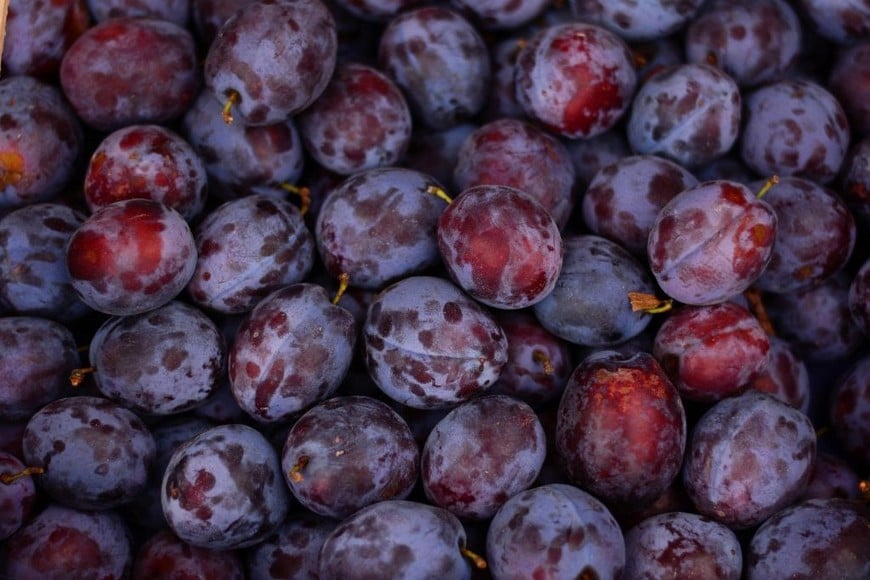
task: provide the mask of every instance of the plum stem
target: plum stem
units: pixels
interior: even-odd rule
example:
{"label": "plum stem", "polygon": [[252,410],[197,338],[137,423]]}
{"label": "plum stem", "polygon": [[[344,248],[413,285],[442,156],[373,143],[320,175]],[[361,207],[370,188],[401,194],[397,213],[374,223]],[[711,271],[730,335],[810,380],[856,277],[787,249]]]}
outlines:
{"label": "plum stem", "polygon": [[97,370],[93,367],[87,367],[85,368],[81,368],[75,369],[70,373],[69,380],[70,384],[74,387],[77,387],[81,385],[87,375],[95,372]]}
{"label": "plum stem", "polygon": [[554,374],[555,370],[554,366],[552,362],[547,353],[539,349],[535,349],[532,353],[532,357],[533,361],[542,365],[544,374],[548,376]]}
{"label": "plum stem", "polygon": [[222,119],[227,125],[231,125],[234,121],[234,118],[232,114],[232,108],[240,102],[240,95],[235,89],[231,89],[226,92],[227,98],[222,109]]}
{"label": "plum stem", "polygon": [[4,473],[0,474],[0,482],[6,485],[10,485],[17,480],[24,477],[42,474],[46,471],[42,467],[30,466],[17,473]]}
{"label": "plum stem", "polygon": [[775,330],[771,320],[763,304],[761,292],[755,288],[744,291],[744,295],[747,300],[750,310],[759,322],[762,328],[768,336],[776,336]]}
{"label": "plum stem", "polygon": [[663,300],[652,294],[637,292],[628,292],[628,296],[633,312],[642,311],[649,314],[658,314],[667,312],[671,310],[673,306],[673,300],[669,299]]}
{"label": "plum stem", "polygon": [[278,185],[286,191],[298,196],[300,199],[300,214],[305,215],[308,211],[311,204],[311,193],[309,188],[297,186],[286,182],[282,182]]}
{"label": "plum stem", "polygon": [[301,472],[309,464],[310,458],[308,455],[301,455],[297,460],[297,462],[292,466],[288,472],[289,479],[294,483],[301,483],[304,479],[304,478]]}
{"label": "plum stem", "polygon": [[426,192],[439,198],[446,202],[449,205],[453,200],[446,192],[443,188],[433,185],[427,186]]}
{"label": "plum stem", "polygon": [[870,501],[870,481],[866,480],[861,480],[858,484],[858,491],[862,498],[866,500]]}
{"label": "plum stem", "polygon": [[342,272],[338,277],[339,287],[335,295],[332,300],[332,305],[337,305],[347,290],[349,286],[349,274],[346,272]]}
{"label": "plum stem", "polygon": [[473,565],[479,570],[483,570],[487,568],[487,564],[485,559],[483,557],[464,546],[460,546],[460,551],[463,556],[470,560]]}
{"label": "plum stem", "polygon": [[761,199],[769,192],[771,188],[779,182],[779,178],[777,175],[773,175],[766,180],[764,184],[756,195],[756,199]]}

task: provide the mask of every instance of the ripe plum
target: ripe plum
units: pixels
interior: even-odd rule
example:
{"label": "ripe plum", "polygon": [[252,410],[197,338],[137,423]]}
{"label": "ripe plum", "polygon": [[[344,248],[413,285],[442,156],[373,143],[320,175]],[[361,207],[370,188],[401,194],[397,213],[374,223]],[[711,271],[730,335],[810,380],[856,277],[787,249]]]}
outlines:
{"label": "ripe plum", "polygon": [[35,470],[27,468],[18,457],[7,452],[0,451],[0,542],[10,537],[29,519],[37,496],[37,492],[33,477],[41,473],[40,469]]}
{"label": "ripe plum", "polygon": [[245,574],[240,554],[231,550],[215,550],[190,545],[177,537],[169,530],[164,529],[147,538],[138,550],[133,563],[132,580],[152,580],[158,578],[165,580],[184,580],[190,578],[196,578],[200,580],[245,580]]}
{"label": "ripe plum", "polygon": [[40,78],[49,78],[55,76],[58,72],[63,55],[69,47],[89,26],[91,18],[85,0],[32,0],[24,2],[17,1],[8,5],[3,56],[3,68],[13,76],[34,76]]}
{"label": "ripe plum", "polygon": [[273,534],[247,551],[245,560],[248,577],[253,580],[284,580],[288,578],[318,578],[320,565],[320,551],[326,539],[338,524],[336,520],[319,516],[310,512],[292,513]]}
{"label": "ripe plum", "polygon": [[865,355],[852,365],[846,371],[836,382],[831,395],[829,416],[835,436],[850,457],[860,465],[870,467],[870,415],[870,355]]}
{"label": "ripe plum", "polygon": [[770,347],[768,364],[748,382],[749,388],[768,393],[780,399],[806,414],[810,412],[811,392],[811,386],[807,366],[804,361],[796,356],[787,341],[776,336],[768,336]]}

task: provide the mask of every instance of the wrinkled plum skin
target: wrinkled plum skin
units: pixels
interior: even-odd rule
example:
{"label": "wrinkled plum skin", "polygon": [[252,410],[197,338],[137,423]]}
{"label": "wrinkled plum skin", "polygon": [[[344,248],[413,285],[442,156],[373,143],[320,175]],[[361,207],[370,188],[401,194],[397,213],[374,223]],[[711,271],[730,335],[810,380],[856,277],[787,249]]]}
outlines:
{"label": "wrinkled plum skin", "polygon": [[0,383],[0,420],[7,421],[27,420],[39,409],[64,393],[68,384],[69,373],[79,365],[79,359],[75,338],[70,329],[60,323],[38,317],[20,316],[0,317],[0,374],[5,378]]}
{"label": "wrinkled plum skin", "polygon": [[338,524],[336,520],[324,517],[308,512],[302,512],[289,518],[271,535],[248,551],[245,558],[246,568],[249,578],[264,580],[282,580],[288,578],[318,578],[320,563],[320,551],[324,542]]}
{"label": "wrinkled plum skin", "polygon": [[626,131],[631,149],[638,154],[657,154],[673,160],[687,167],[698,167],[727,152],[737,140],[740,131],[741,111],[741,94],[736,82],[725,73],[710,65],[690,63],[672,66],[648,78],[640,87],[634,97]]}
{"label": "wrinkled plum skin", "polygon": [[237,552],[230,550],[213,550],[190,545],[176,537],[171,531],[164,529],[149,537],[139,549],[135,558],[132,573],[132,580],[151,580],[157,578],[168,578],[181,580],[183,578],[197,578],[203,580],[245,580],[245,575],[241,556]]}
{"label": "wrinkled plum skin", "polygon": [[[0,541],[7,539],[14,533],[29,519],[37,494],[34,476],[25,476],[8,483],[0,482]],[[26,467],[16,456],[0,450],[0,475],[8,475],[13,476],[21,473]]]}
{"label": "wrinkled plum skin", "polygon": [[[290,429],[282,450],[282,468],[290,490],[301,504],[317,514],[337,519],[344,519],[363,507],[382,500],[407,498],[417,481],[419,470],[419,450],[410,428],[399,415],[383,402],[365,396],[344,396],[328,400],[308,410]],[[298,467],[299,482],[289,474]]]}
{"label": "wrinkled plum skin", "polygon": [[793,505],[775,514],[758,528],[752,537],[746,552],[746,579],[751,580],[761,580],[773,577],[792,578],[866,578],[870,573],[870,517],[860,503],[838,498],[830,499],[815,499]]}
{"label": "wrinkled plum skin", "polygon": [[[76,40],[64,55],[60,68],[61,85],[74,110],[86,124],[100,131],[108,132],[136,123],[166,123],[181,117],[196,97],[200,87],[195,42],[191,33],[171,22],[150,18],[119,18],[107,20],[90,28]],[[130,95],[136,95],[135,106],[130,102]]]}
{"label": "wrinkled plum skin", "polygon": [[8,7],[3,55],[3,68],[14,76],[27,75],[42,78],[47,78],[57,74],[63,56],[68,48],[90,26],[90,17],[85,0],[32,0],[28,2],[16,2]]}
{"label": "wrinkled plum skin", "polygon": [[[421,454],[421,477],[425,494],[432,503],[448,510],[463,519],[484,520],[491,518],[506,500],[531,486],[538,476],[546,456],[546,442],[543,427],[530,406],[505,395],[487,395],[464,403],[455,408],[436,424],[426,441]],[[511,424],[511,429],[498,428]]]}
{"label": "wrinkled plum skin", "polygon": [[770,395],[754,391],[749,391],[741,395],[724,399],[713,405],[697,422],[691,434],[683,471],[684,485],[699,514],[715,519],[735,530],[751,528],[792,503],[803,494],[811,475],[816,453],[816,437],[812,423],[804,414]]}
{"label": "wrinkled plum skin", "polygon": [[645,258],[649,233],[661,209],[677,194],[698,184],[698,180],[687,170],[673,161],[652,155],[630,155],[603,167],[594,176],[586,189],[582,202],[582,212],[584,223],[593,233],[617,242],[638,257]]}
{"label": "wrinkled plum skin", "polygon": [[849,127],[843,107],[829,91],[819,84],[804,80],[785,80],[764,85],[745,96],[745,124],[741,135],[740,154],[743,161],[760,176],[778,175],[803,177],[823,184],[831,182],[836,176],[847,152],[850,136]]}
{"label": "wrinkled plum skin", "polygon": [[650,517],[631,528],[625,535],[626,551],[626,564],[625,573],[627,578],[716,578],[724,580],[740,580],[743,566],[742,550],[736,534],[726,526],[706,517],[686,512],[672,512]]}
{"label": "wrinkled plum skin", "polygon": [[448,205],[439,218],[437,229],[438,248],[451,278],[472,297],[488,306],[505,309],[519,309],[534,305],[542,300],[553,290],[562,268],[563,258],[563,246],[561,233],[551,214],[540,204],[522,191],[507,186],[495,185],[478,185],[466,189]]}
{"label": "wrinkled plum skin", "polygon": [[636,87],[637,79],[630,51],[622,39],[604,28],[581,22],[569,22],[546,27],[530,38],[517,55],[515,77],[517,100],[528,116],[540,123],[555,134],[571,138],[590,138],[605,132],[616,124],[627,111]]}
{"label": "wrinkled plum skin", "polygon": [[103,580],[123,580],[130,577],[133,560],[130,532],[121,517],[115,511],[81,511],[57,504],[49,504],[44,511],[31,520],[7,542],[5,568],[0,567],[0,571],[8,578],[99,578]]}
{"label": "wrinkled plum skin", "polygon": [[290,505],[290,493],[283,479],[278,454],[265,437],[253,428],[239,424],[226,424],[204,431],[176,450],[167,466],[162,483],[162,502],[164,514],[171,529],[179,538],[192,545],[216,550],[237,549],[255,545],[275,531],[285,519]]}
{"label": "wrinkled plum skin", "polygon": [[633,42],[660,39],[680,30],[685,24],[695,17],[698,10],[704,2],[700,0],[675,1],[669,0],[661,0],[638,2],[631,0],[620,0],[603,2],[599,0],[571,0],[569,3],[574,15],[603,26]]}
{"label": "wrinkled plum skin", "polygon": [[448,511],[435,506],[406,500],[386,500],[363,508],[340,523],[327,538],[321,550],[319,574],[321,578],[340,578],[350,580],[360,580],[370,578],[438,578],[464,580],[471,577],[470,567],[459,550],[465,546],[466,533],[460,521]]}
{"label": "wrinkled plum skin", "polygon": [[755,317],[746,309],[734,303],[728,302],[720,305],[687,307],[680,309],[669,316],[658,329],[653,343],[653,353],[668,374],[683,397],[692,400],[710,403],[741,392],[757,374],[765,370],[770,360],[770,340]]}
{"label": "wrinkled plum skin", "polygon": [[430,409],[450,407],[486,391],[498,378],[507,360],[507,339],[491,314],[447,280],[426,276],[411,276],[386,288],[376,296],[368,309],[363,331],[367,367],[373,380],[388,397],[402,404],[419,409]]}
{"label": "wrinkled plum skin", "polygon": [[487,535],[487,548],[488,564],[495,578],[514,580],[542,577],[570,577],[615,580],[621,577],[626,558],[624,537],[616,521],[605,505],[588,493],[575,486],[557,483],[540,486],[519,493],[507,501],[492,519]]}
{"label": "wrinkled plum skin", "polygon": [[638,335],[650,324],[651,316],[643,312],[632,312],[628,292],[654,293],[654,285],[647,271],[631,254],[616,243],[599,236],[587,235],[569,235],[564,238],[564,255],[562,269],[552,292],[533,307],[534,314],[545,329],[566,341],[585,346],[614,346]]}
{"label": "wrinkled plum skin", "polygon": [[830,413],[831,424],[837,439],[849,455],[860,465],[870,466],[870,356],[864,356],[848,369],[838,381],[831,396]]}
{"label": "wrinkled plum skin", "polygon": [[186,289],[192,300],[204,308],[228,314],[239,314],[248,312],[267,295],[283,286],[302,282],[311,271],[314,263],[315,241],[298,208],[289,201],[256,194],[225,202],[210,212],[196,228],[197,263]]}
{"label": "wrinkled plum skin", "polygon": [[79,294],[83,301],[95,310],[112,315],[134,315],[164,305],[180,294],[192,276],[196,266],[197,252],[193,235],[187,223],[179,213],[158,202],[141,199],[131,199],[110,204],[91,214],[69,239],[66,250],[67,266],[73,287]]}
{"label": "wrinkled plum skin", "polygon": [[777,225],[776,214],[767,203],[756,198],[746,186],[725,179],[701,183],[678,194],[660,212],[650,231],[647,246],[650,269],[661,287],[672,299],[688,304],[699,305],[720,303],[746,290],[762,274],[772,255]]}
{"label": "wrinkled plum skin", "polygon": [[91,212],[101,207],[122,199],[143,198],[160,202],[178,211],[189,222],[201,213],[205,206],[207,191],[207,177],[204,163],[191,146],[177,133],[158,125],[131,125],[118,130],[106,136],[91,156],[84,180],[85,200]]}
{"label": "wrinkled plum skin", "polygon": [[46,470],[40,477],[41,487],[56,501],[78,509],[89,510],[111,509],[130,502],[144,490],[155,459],[156,445],[152,435],[140,418],[127,409],[105,399],[87,396],[74,396],[56,400],[43,407],[31,417],[24,432],[23,443],[24,459],[28,465],[42,467]]}
{"label": "wrinkled plum skin", "polygon": [[426,174],[410,169],[391,167],[363,171],[344,180],[333,189],[320,208],[315,228],[315,236],[318,252],[328,272],[335,278],[344,273],[348,274],[350,286],[376,290],[396,280],[424,270],[440,262],[436,234],[438,219],[446,206],[445,202],[426,190],[432,187],[442,187]]}
{"label": "wrinkled plum skin", "polygon": [[659,497],[679,474],[686,442],[686,416],[679,394],[658,363],[650,354],[641,352],[628,358],[613,351],[604,351],[586,358],[573,372],[558,407],[555,444],[559,459],[573,482],[620,511],[639,508]]}
{"label": "wrinkled plum skin", "polygon": [[472,117],[482,109],[486,101],[491,73],[487,47],[476,28],[456,11],[440,6],[426,6],[404,12],[390,20],[380,37],[377,58],[379,66],[403,91],[416,118],[428,128],[443,130],[456,125]]}
{"label": "wrinkled plum skin", "polygon": [[775,336],[768,336],[770,347],[767,365],[748,382],[749,388],[768,393],[782,400],[797,409],[807,414],[810,410],[811,385],[807,367],[803,360],[797,357],[786,340]]}
{"label": "wrinkled plum skin", "polygon": [[263,126],[285,121],[312,104],[325,89],[335,69],[337,50],[336,24],[331,12],[320,0],[253,2],[236,11],[221,28],[209,47],[204,66],[204,81],[207,89],[219,103],[223,104],[234,91],[240,96],[232,108],[236,122],[248,126]]}

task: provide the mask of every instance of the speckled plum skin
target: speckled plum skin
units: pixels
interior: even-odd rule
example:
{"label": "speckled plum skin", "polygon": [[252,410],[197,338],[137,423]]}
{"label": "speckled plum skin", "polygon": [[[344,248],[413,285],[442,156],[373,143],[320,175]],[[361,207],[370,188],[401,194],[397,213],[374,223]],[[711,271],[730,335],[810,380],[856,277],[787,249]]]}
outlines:
{"label": "speckled plum skin", "polygon": [[686,57],[689,62],[711,64],[722,69],[742,87],[752,86],[781,79],[796,63],[801,46],[802,35],[801,24],[793,8],[783,0],[748,1],[718,0],[709,4],[700,15],[689,24],[686,34]]}
{"label": "speckled plum skin", "polygon": [[197,251],[193,235],[187,223],[179,213],[158,202],[140,199],[133,199],[118,202],[102,208],[89,216],[70,238],[66,250],[67,266],[73,287],[85,303],[95,310],[112,315],[130,315],[142,313],[166,304],[179,295],[193,274],[197,259]]}
{"label": "speckled plum skin", "polygon": [[812,81],[792,79],[766,84],[745,96],[745,121],[740,144],[740,157],[753,171],[762,176],[773,175],[803,177],[823,184],[831,182],[836,176],[846,155],[850,137],[850,131],[846,115],[841,104],[826,88]]}
{"label": "speckled plum skin", "polygon": [[451,279],[472,297],[486,305],[503,309],[519,309],[531,306],[541,301],[553,290],[562,268],[563,248],[561,233],[551,214],[539,203],[523,192],[512,187],[497,185],[478,185],[465,190],[449,204],[439,217],[437,231],[438,248]]}
{"label": "speckled plum skin", "polygon": [[427,504],[405,500],[388,500],[376,503],[360,510],[340,523],[327,538],[321,550],[319,578],[357,580],[376,578],[437,578],[447,580],[468,580],[471,576],[471,569],[460,550],[465,547],[466,534],[461,522],[447,510]]}
{"label": "speckled plum skin", "polygon": [[837,439],[849,455],[861,465],[870,466],[870,355],[861,358],[848,369],[838,381],[831,396],[830,411],[831,424]]}
{"label": "speckled plum skin", "polygon": [[491,314],[449,281],[431,276],[412,276],[387,287],[377,295],[368,310],[363,330],[367,368],[373,380],[384,393],[395,401],[414,408],[425,409],[450,407],[486,391],[498,378],[507,360],[507,339]]}
{"label": "speckled plum skin", "polygon": [[530,38],[517,55],[515,77],[517,100],[528,116],[556,134],[571,138],[588,138],[601,134],[615,125],[628,110],[637,82],[633,60],[627,45],[620,37],[601,27],[583,22],[569,22],[548,26]]}
{"label": "speckled plum skin", "polygon": [[389,167],[363,171],[344,180],[330,192],[319,211],[315,229],[315,236],[318,252],[326,268],[334,278],[346,272],[351,286],[376,290],[392,282],[440,263],[436,234],[438,219],[446,206],[445,202],[427,191],[430,187],[442,187],[431,176],[412,169]]}
{"label": "speckled plum skin", "polygon": [[186,289],[192,300],[203,308],[229,314],[239,314],[248,312],[267,295],[284,286],[302,282],[314,267],[315,241],[298,208],[289,201],[256,194],[226,202],[209,213],[196,229],[197,263]]}
{"label": "speckled plum skin", "polygon": [[349,395],[334,398],[314,406],[295,422],[289,431],[282,450],[282,469],[290,490],[303,506],[318,514],[340,520],[377,501],[406,498],[416,483],[419,472],[419,450],[410,428],[397,412],[379,400],[364,396]]}
{"label": "speckled plum skin", "polygon": [[40,477],[40,485],[54,500],[78,509],[89,510],[111,509],[129,502],[144,490],[155,458],[156,446],[152,435],[141,419],[129,410],[106,399],[87,396],[74,396],[55,400],[40,409],[29,420],[23,436],[24,461],[30,466],[44,467],[45,471]]}
{"label": "speckled plum skin", "polygon": [[282,580],[293,577],[314,579],[318,578],[320,563],[320,553],[323,543],[339,522],[330,518],[326,518],[309,512],[301,512],[288,517],[278,530],[260,543],[248,550],[245,557],[246,570],[249,578],[261,580]]}
{"label": "speckled plum skin", "polygon": [[[427,438],[421,454],[421,479],[426,497],[434,504],[444,508],[461,518],[471,520],[487,520],[512,496],[530,487],[539,475],[546,455],[547,447],[543,426],[529,405],[505,395],[486,395],[461,404],[451,411],[437,423]],[[498,427],[512,425],[509,429]]]}
{"label": "speckled plum skin", "polygon": [[634,97],[626,130],[629,143],[634,153],[661,155],[689,168],[701,166],[726,153],[737,140],[740,130],[742,98],[738,86],[730,76],[715,67],[705,64],[686,63],[672,66],[648,78],[640,87]]}
{"label": "speckled plum skin", "polygon": [[855,323],[864,334],[870,335],[870,257],[860,267],[853,277],[849,287],[848,302],[850,312]]}
{"label": "speckled plum skin", "polygon": [[237,549],[252,546],[266,538],[282,524],[290,507],[291,497],[283,478],[278,454],[266,438],[253,428],[240,424],[227,424],[212,428],[196,436],[177,449],[167,465],[162,484],[163,491],[162,502],[164,514],[171,529],[179,538],[192,545],[216,550]]}
{"label": "speckled plum skin", "polygon": [[205,206],[207,191],[207,177],[204,163],[188,142],[175,132],[160,125],[131,125],[110,133],[100,142],[89,161],[84,180],[85,201],[92,213],[98,208],[123,199],[139,198],[150,199],[163,203],[179,212],[188,222],[201,213]]}
{"label": "speckled plum skin", "polygon": [[60,396],[67,389],[69,373],[79,365],[79,359],[75,337],[70,329],[60,323],[44,318],[25,316],[5,316],[0,319],[0,374],[5,379],[0,382],[0,421],[23,421],[29,419],[39,408]]}
{"label": "speckled plum skin", "polygon": [[[0,541],[5,540],[15,533],[29,518],[37,496],[36,484],[33,476],[23,476],[9,483],[0,482]],[[4,451],[0,451],[0,475],[14,476],[23,472],[26,467],[16,456]]]}
{"label": "speckled plum skin", "polygon": [[499,185],[510,186],[527,193],[547,209],[560,229],[565,228],[576,201],[575,172],[572,160],[565,144],[550,134],[523,119],[503,118],[483,124],[464,140],[457,154],[457,160],[454,171],[454,181],[459,191],[478,185]]}
{"label": "speckled plum skin", "polygon": [[786,340],[775,336],[768,336],[770,347],[768,364],[749,381],[749,388],[768,393],[780,399],[805,413],[809,413],[810,409],[811,386],[807,366],[801,358],[797,357]]}
{"label": "speckled plum skin", "polygon": [[486,102],[491,74],[490,62],[486,45],[476,28],[455,10],[441,6],[425,6],[403,12],[390,20],[380,37],[377,54],[378,65],[404,92],[413,113],[422,124],[433,129],[447,129],[472,117],[480,111]]}
{"label": "speckled plum skin", "polygon": [[133,559],[130,531],[122,518],[115,511],[81,511],[52,503],[30,521],[15,535],[7,541],[5,566],[0,565],[0,573],[9,578],[98,578],[102,580],[123,580],[130,577]]}
{"label": "speckled plum skin", "polygon": [[557,483],[536,487],[519,493],[507,501],[492,519],[487,535],[487,562],[495,580],[518,580],[532,578],[596,578],[602,580],[616,580],[622,577],[626,558],[624,537],[615,519],[605,505],[588,493],[572,485]]}
{"label": "speckled plum skin", "polygon": [[788,578],[841,578],[856,579],[870,577],[870,518],[865,507],[858,502],[836,498],[832,499],[815,499],[793,505],[777,513],[759,527],[749,543],[746,555],[747,564],[746,575],[747,580],[761,580],[775,577]]}
{"label": "speckled plum skin", "polygon": [[697,185],[698,181],[687,169],[674,162],[659,156],[649,155],[629,155],[601,168],[594,176],[586,189],[581,204],[583,220],[591,232],[617,242],[636,256],[646,258],[648,234],[660,211],[671,199],[684,190]]}
{"label": "speckled plum skin", "polygon": [[696,424],[691,435],[683,471],[684,486],[698,513],[714,519],[736,530],[751,528],[792,503],[802,495],[810,479],[816,454],[816,437],[813,425],[806,415],[770,395],[754,391],[721,400],[708,409]]}
{"label": "speckled plum skin", "polygon": [[717,305],[684,307],[672,313],[660,326],[655,337],[652,351],[672,380],[682,396],[692,401],[713,402],[743,391],[751,380],[766,368],[770,359],[770,340],[758,321],[748,310],[732,302]]}
{"label": "speckled plum skin", "polygon": [[235,13],[221,28],[209,48],[204,65],[204,85],[222,105],[233,91],[239,94],[239,101],[231,108],[235,121],[247,126],[262,126],[284,121],[311,105],[325,89],[335,69],[337,50],[336,24],[331,12],[320,0],[262,0],[250,4]]}
{"label": "speckled plum skin", "polygon": [[93,374],[97,387],[103,395],[138,413],[149,415],[168,415],[189,410],[203,403],[220,386],[225,368],[226,347],[224,338],[214,323],[202,311],[182,302],[175,301],[141,315],[109,318],[98,328],[91,341],[89,349],[90,366],[98,370]]}
{"label": "speckled plum skin", "polygon": [[603,351],[586,358],[573,372],[558,407],[555,444],[558,457],[573,483],[595,495],[610,505],[620,509],[636,509],[658,498],[679,474],[686,443],[686,416],[679,394],[658,363],[650,354],[641,352],[627,357],[612,351]]}
{"label": "speckled plum skin", "polygon": [[45,317],[67,323],[81,318],[92,311],[80,299],[73,289],[66,265],[66,246],[70,237],[83,223],[86,218],[84,214],[67,206],[55,203],[34,203],[11,212],[0,219],[0,301],[5,301],[14,313],[24,315]]}
{"label": "speckled plum skin", "polygon": [[244,580],[246,576],[240,554],[231,550],[214,550],[190,545],[178,538],[170,530],[164,529],[147,538],[138,550],[134,562],[132,573],[132,580],[151,580],[157,578],[170,578],[174,579],[191,578],[200,578],[204,580]]}
{"label": "speckled plum skin", "polygon": [[703,3],[703,0],[659,0],[638,2],[633,0],[604,1],[600,0],[571,0],[569,3],[573,14],[591,22],[604,26],[624,38],[633,42],[653,40],[663,38],[677,31],[693,18]]}
{"label": "speckled plum skin", "polygon": [[775,211],[765,202],[756,198],[752,191],[742,184],[726,180],[715,180],[701,183],[678,194],[661,210],[649,233],[647,251],[650,269],[664,292],[674,299],[685,304],[699,305],[720,303],[744,291],[759,278],[771,258],[776,235],[777,221]]}
{"label": "speckled plum skin", "polygon": [[625,578],[637,579],[678,578],[716,578],[724,580],[737,580],[741,578],[743,563],[742,550],[736,534],[726,526],[706,517],[686,512],[671,512],[650,517],[631,528],[625,533],[626,556]]}

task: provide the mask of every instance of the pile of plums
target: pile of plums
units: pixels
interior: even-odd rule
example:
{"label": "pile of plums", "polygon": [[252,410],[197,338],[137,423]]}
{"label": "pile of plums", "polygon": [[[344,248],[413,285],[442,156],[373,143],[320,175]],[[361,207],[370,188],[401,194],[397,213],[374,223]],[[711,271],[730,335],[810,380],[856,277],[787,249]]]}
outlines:
{"label": "pile of plums", "polygon": [[870,3],[852,0],[102,0],[11,0],[5,32],[0,97],[0,579],[416,579],[870,578]]}

